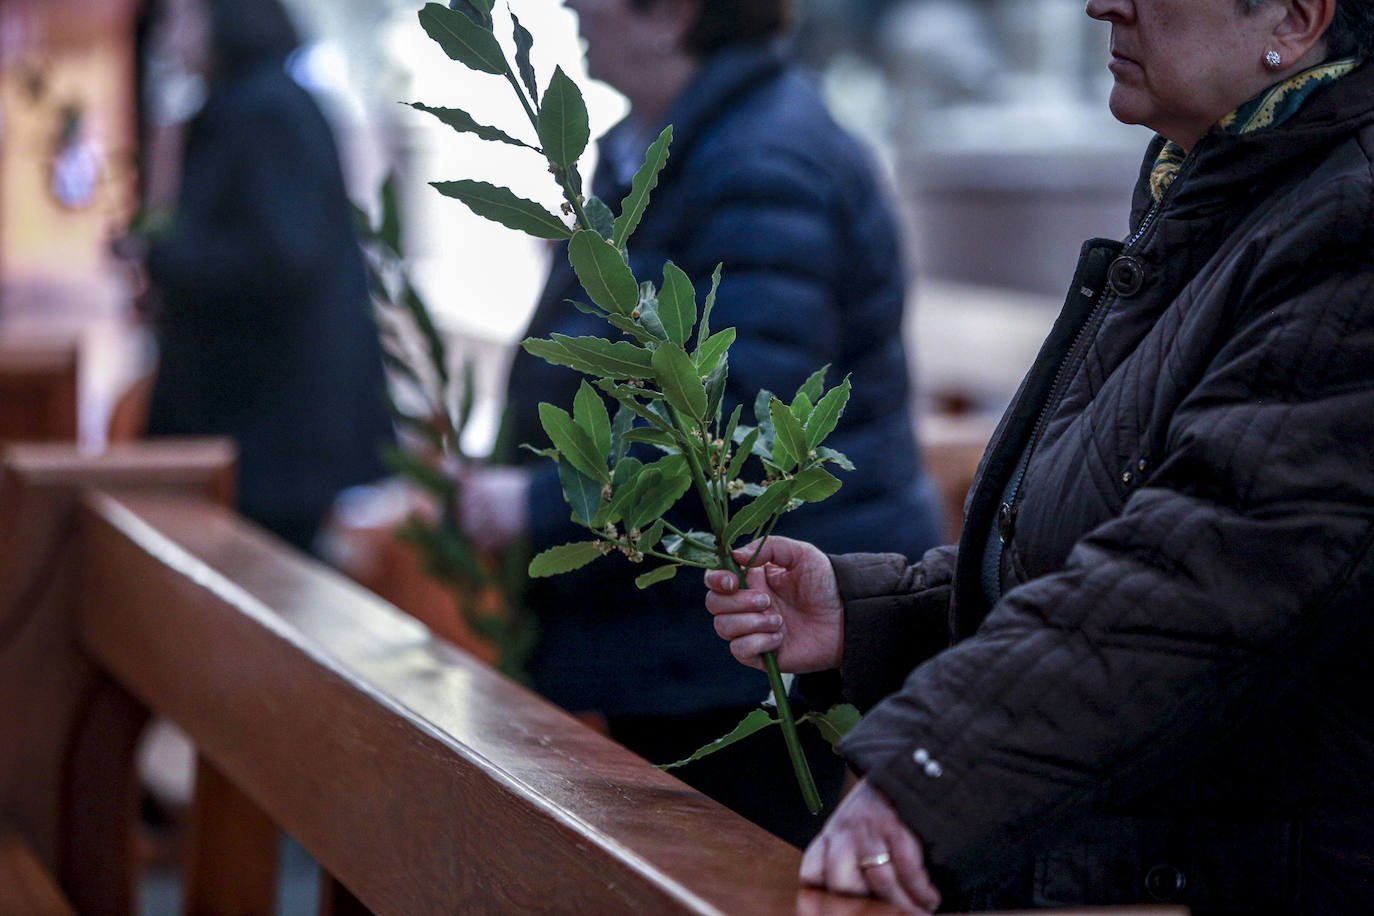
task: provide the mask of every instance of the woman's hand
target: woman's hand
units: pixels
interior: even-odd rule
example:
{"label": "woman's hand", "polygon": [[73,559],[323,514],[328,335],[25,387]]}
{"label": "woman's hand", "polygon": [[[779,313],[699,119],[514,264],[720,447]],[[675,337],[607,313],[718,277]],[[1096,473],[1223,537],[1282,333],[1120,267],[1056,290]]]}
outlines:
{"label": "woman's hand", "polygon": [[777,651],[780,669],[790,672],[809,672],[839,667],[843,646],[843,610],[833,569],[828,558],[812,544],[781,537],[768,537],[760,547],[756,542],[733,553],[742,568],[754,557],[756,563],[747,573],[747,587],[741,590],[734,574],[722,571],[709,571],[704,579],[709,590],[705,605],[715,617],[715,631],[730,643],[732,653],[743,664],[762,669],[761,653]]}
{"label": "woman's hand", "polygon": [[889,802],[865,781],[860,781],[845,798],[804,854],[800,876],[803,882],[843,894],[877,896],[914,913],[930,913],[939,905],[940,897],[925,868],[922,845],[918,837],[902,822]]}
{"label": "woman's hand", "polygon": [[529,507],[530,473],[523,469],[508,467],[468,468],[459,472],[460,491],[459,514],[464,531],[479,550],[487,552],[500,551],[525,535],[529,528]]}

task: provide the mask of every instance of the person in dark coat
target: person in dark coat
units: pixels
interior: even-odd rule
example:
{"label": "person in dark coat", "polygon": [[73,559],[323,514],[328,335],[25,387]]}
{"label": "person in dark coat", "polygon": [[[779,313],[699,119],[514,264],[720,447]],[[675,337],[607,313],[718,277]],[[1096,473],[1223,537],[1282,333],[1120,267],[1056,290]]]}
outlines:
{"label": "person in dark coat", "polygon": [[337,152],[329,127],[316,103],[283,69],[297,43],[296,33],[278,0],[210,0],[190,11],[204,19],[208,95],[189,127],[179,194],[170,231],[148,249],[145,266],[162,303],[156,321],[160,364],[149,407],[149,435],[231,435],[239,447],[239,510],[301,549],[310,549],[317,528],[337,493],[346,487],[385,476],[379,452],[393,437],[386,401],[381,351]]}
{"label": "person in dark coat", "polygon": [[[857,465],[834,498],[788,515],[779,528],[837,549],[923,550],[937,542],[941,523],[933,487],[923,474],[913,436],[907,361],[901,334],[906,284],[893,220],[866,153],[833,122],[810,82],[770,43],[783,26],[785,3],[736,0],[614,0],[605,4],[569,0],[586,41],[589,72],[626,93],[632,104],[631,115],[602,138],[593,193],[618,206],[650,143],[667,123],[675,127],[672,148],[649,208],[630,245],[630,262],[638,277],[658,277],[667,259],[682,267],[703,295],[718,264],[724,268],[711,326],[739,331],[731,352],[725,414],[743,400],[747,418],[760,388],[788,399],[813,371],[830,365],[829,385],[850,375],[854,394],[831,443]],[[637,570],[617,557],[529,585],[528,602],[537,613],[540,636],[530,667],[535,688],[567,709],[604,715],[612,736],[655,763],[668,763],[725,734],[768,695],[767,680],[734,664],[701,610],[701,586],[682,578],[640,592],[632,583]],[[674,772],[686,781],[800,846],[820,827],[803,806],[778,729]],[[497,547],[525,533],[536,551],[586,537],[571,521],[554,465],[531,455],[526,463],[470,476],[464,489],[464,524],[475,537]],[[520,352],[511,370],[507,395],[514,443],[545,444],[537,403],[571,404],[582,376]],[[608,336],[609,327],[565,301],[586,298],[560,251],[527,333]],[[808,725],[812,761],[833,805],[844,777],[843,763]]]}
{"label": "person in dark coat", "polygon": [[1156,128],[1135,193],[1130,236],[1086,243],[1063,310],[985,455],[968,503],[962,543],[927,553],[917,565],[895,555],[829,556],[804,542],[773,540],[763,549],[768,566],[740,589],[728,574],[707,574],[717,630],[743,662],[775,649],[785,671],[840,670],[845,693],[867,712],[840,747],[863,778],[804,856],[802,879],[845,893],[880,895],[909,908],[1010,908],[1170,902],[1196,915],[1374,913],[1374,216],[1374,5],[1366,0],[1088,0],[1088,14],[1112,24],[1113,114]]}

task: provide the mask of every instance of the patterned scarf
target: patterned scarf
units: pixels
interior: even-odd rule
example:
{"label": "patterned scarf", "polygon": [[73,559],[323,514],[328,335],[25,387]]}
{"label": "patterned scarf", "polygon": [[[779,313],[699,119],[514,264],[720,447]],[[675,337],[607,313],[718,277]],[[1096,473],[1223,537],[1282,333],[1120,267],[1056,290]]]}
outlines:
{"label": "patterned scarf", "polygon": [[[1277,126],[1289,119],[1316,89],[1334,81],[1354,70],[1360,62],[1353,56],[1318,65],[1300,72],[1268,88],[1221,119],[1216,126],[1225,132],[1238,135]],[[1150,183],[1153,199],[1158,202],[1175,178],[1186,156],[1185,151],[1172,141],[1167,141],[1159,152],[1151,172]]]}

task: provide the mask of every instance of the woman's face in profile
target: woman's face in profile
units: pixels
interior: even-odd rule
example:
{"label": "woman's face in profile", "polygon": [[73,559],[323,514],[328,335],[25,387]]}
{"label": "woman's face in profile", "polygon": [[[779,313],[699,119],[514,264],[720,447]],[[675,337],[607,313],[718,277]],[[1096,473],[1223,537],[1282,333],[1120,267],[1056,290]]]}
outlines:
{"label": "woman's face in profile", "polygon": [[656,12],[657,3],[652,3],[642,9],[632,4],[630,0],[565,0],[566,7],[577,14],[579,33],[585,45],[585,56],[589,76],[607,83],[622,92],[641,81],[654,79],[656,64],[675,39],[670,26]]}
{"label": "woman's face in profile", "polygon": [[1187,149],[1229,112],[1279,78],[1263,66],[1270,36],[1285,14],[1284,3],[1266,2],[1250,13],[1241,12],[1239,0],[1087,0],[1087,15],[1111,23],[1111,59],[1108,67],[1115,79],[1109,103],[1113,116],[1126,123],[1145,125]]}

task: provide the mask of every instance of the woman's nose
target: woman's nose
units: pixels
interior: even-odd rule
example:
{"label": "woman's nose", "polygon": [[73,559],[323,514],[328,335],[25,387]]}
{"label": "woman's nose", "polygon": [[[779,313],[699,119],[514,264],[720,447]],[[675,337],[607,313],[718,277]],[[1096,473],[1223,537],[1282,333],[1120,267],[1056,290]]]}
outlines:
{"label": "woman's nose", "polygon": [[1087,15],[1095,20],[1115,22],[1125,22],[1133,18],[1133,0],[1087,0],[1086,9]]}

